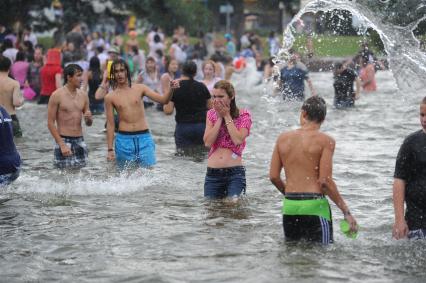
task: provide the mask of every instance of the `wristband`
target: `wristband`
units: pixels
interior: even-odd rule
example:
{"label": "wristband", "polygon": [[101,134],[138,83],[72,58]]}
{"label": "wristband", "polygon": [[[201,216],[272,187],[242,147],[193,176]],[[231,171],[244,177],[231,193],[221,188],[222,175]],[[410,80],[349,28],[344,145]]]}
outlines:
{"label": "wristband", "polygon": [[226,126],[230,124],[230,123],[234,121],[232,119],[225,123]]}
{"label": "wristband", "polygon": [[110,149],[109,147],[108,152],[110,152],[114,151],[111,147]]}
{"label": "wristband", "polygon": [[351,215],[350,211],[348,210],[344,212],[343,213],[344,216],[348,216]]}

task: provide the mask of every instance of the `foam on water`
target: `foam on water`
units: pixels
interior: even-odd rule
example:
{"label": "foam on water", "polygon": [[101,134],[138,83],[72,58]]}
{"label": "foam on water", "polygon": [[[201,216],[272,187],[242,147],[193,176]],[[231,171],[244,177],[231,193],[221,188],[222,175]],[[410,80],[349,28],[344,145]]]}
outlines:
{"label": "foam on water", "polygon": [[105,195],[124,195],[142,191],[148,187],[157,186],[166,182],[164,174],[155,170],[143,169],[139,169],[132,172],[126,172],[120,173],[115,176],[99,178],[99,176],[93,175],[88,175],[82,172],[63,172],[53,178],[47,178],[41,175],[32,175],[24,173],[10,186],[3,190],[4,193],[15,193],[23,195],[32,194],[48,194],[74,196]]}

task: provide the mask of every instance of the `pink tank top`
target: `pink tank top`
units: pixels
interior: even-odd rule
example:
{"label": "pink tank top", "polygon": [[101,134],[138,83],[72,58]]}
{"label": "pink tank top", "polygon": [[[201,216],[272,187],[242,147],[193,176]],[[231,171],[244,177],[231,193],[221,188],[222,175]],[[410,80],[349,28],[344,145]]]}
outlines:
{"label": "pink tank top", "polygon": [[[230,149],[232,152],[241,157],[246,144],[245,140],[239,145],[235,145],[232,140],[228,131],[225,124],[222,122],[216,141],[212,145],[208,155],[210,157],[215,150],[221,147]],[[252,124],[251,115],[248,110],[243,109],[240,112],[239,118],[233,119],[233,122],[237,129],[246,128],[248,131],[248,136],[250,133],[250,129]],[[218,119],[218,115],[214,109],[210,109],[207,113],[207,117],[210,122],[214,125]]]}

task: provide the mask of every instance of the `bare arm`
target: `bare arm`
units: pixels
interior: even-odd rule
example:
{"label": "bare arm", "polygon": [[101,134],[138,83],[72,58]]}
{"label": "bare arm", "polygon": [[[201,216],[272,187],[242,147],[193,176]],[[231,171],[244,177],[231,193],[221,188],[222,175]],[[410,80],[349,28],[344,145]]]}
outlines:
{"label": "bare arm", "polygon": [[95,99],[99,100],[104,98],[107,95],[109,87],[109,84],[107,80],[107,70],[104,71],[104,75],[102,81],[102,82],[98,88],[95,93]]}
{"label": "bare arm", "polygon": [[406,185],[405,181],[401,179],[395,178],[393,185],[393,198],[395,218],[395,222],[393,228],[393,237],[396,239],[401,239],[406,237],[408,233],[408,227],[404,217],[405,189]]}
{"label": "bare arm", "polygon": [[53,93],[49,100],[48,107],[48,118],[47,125],[48,123],[48,128],[51,134],[60,148],[61,152],[64,156],[69,156],[72,154],[71,150],[64,142],[55,124],[56,122],[57,113],[59,108],[59,97],[57,93]]}
{"label": "bare arm", "polygon": [[153,100],[162,104],[167,104],[170,100],[175,87],[176,86],[170,87],[170,84],[168,88],[165,92],[163,96],[154,91],[148,87],[144,85],[141,85],[139,86],[143,88],[143,95],[145,95],[152,99]]}
{"label": "bare arm", "polygon": [[23,96],[18,82],[17,81],[14,85],[13,90],[12,100],[13,106],[18,107],[22,106],[24,102]]}
{"label": "bare arm", "polygon": [[48,107],[48,119],[47,124],[48,122],[48,128],[53,137],[58,145],[60,145],[64,144],[64,143],[59,133],[55,124],[56,122],[56,116],[58,111],[59,105],[59,100],[58,95],[54,93],[55,94],[52,94],[49,100]]}
{"label": "bare arm", "polygon": [[86,93],[88,92],[88,84],[89,76],[88,71],[83,71],[83,78],[82,85],[81,89]]}
{"label": "bare arm", "polygon": [[166,115],[170,115],[173,114],[174,110],[174,102],[170,101],[169,103],[164,105],[163,108],[163,110]]}
{"label": "bare arm", "polygon": [[344,200],[341,196],[334,181],[332,177],[332,160],[334,152],[335,146],[335,141],[329,137],[326,142],[320,159],[319,174],[319,182],[322,188],[325,192],[330,198],[339,208],[350,225],[352,231],[357,231],[357,226],[356,222],[354,218],[351,214]]}
{"label": "bare arm", "polygon": [[360,78],[358,76],[355,81],[355,85],[356,89],[355,94],[355,99],[359,99],[360,98],[361,82]]}
{"label": "bare arm", "polygon": [[58,72],[55,76],[55,81],[56,89],[58,89],[62,87],[62,75],[59,73]]}
{"label": "bare arm", "polygon": [[306,80],[311,93],[311,96],[316,96],[316,93],[312,83],[311,79],[307,78],[309,79]]}
{"label": "bare arm", "polygon": [[278,138],[273,152],[270,165],[270,169],[269,176],[270,180],[277,189],[283,194],[285,194],[285,184],[283,180],[281,178],[281,172],[283,167],[282,162],[281,160],[278,146],[279,138]]}
{"label": "bare arm", "polygon": [[107,159],[109,160],[113,160],[114,158],[113,144],[114,136],[115,123],[114,119],[113,106],[111,95],[112,94],[110,94],[105,97],[105,109],[107,121],[107,142],[108,154]]}
{"label": "bare arm", "polygon": [[85,94],[85,103],[83,111],[84,119],[86,126],[91,126],[93,122],[93,118],[89,107],[89,99],[87,94]]}
{"label": "bare arm", "polygon": [[229,113],[224,117],[225,124],[227,128],[230,135],[231,139],[235,145],[239,145],[243,143],[248,134],[248,129],[245,128],[237,129],[234,123],[232,118]]}
{"label": "bare arm", "polygon": [[212,124],[208,118],[206,118],[206,125],[205,132],[203,138],[204,143],[206,147],[211,147],[214,142],[216,141],[223,119],[222,117],[218,117],[218,119],[214,125]]}

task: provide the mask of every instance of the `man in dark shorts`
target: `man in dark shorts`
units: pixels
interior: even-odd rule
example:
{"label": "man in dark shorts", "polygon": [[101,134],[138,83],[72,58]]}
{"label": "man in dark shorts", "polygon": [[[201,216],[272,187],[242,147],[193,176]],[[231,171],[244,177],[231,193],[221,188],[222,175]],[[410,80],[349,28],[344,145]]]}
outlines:
{"label": "man in dark shorts", "polygon": [[4,108],[0,105],[0,187],[9,184],[13,181],[18,178],[20,169],[21,161],[20,156],[15,146],[13,138],[12,124],[12,120],[10,116]]}
{"label": "man in dark shorts", "polygon": [[51,97],[48,104],[48,128],[57,143],[54,150],[54,165],[58,168],[80,168],[86,166],[86,160],[88,155],[87,151],[87,147],[84,141],[82,133],[82,127],[81,123],[83,118],[87,126],[92,126],[92,116],[89,107],[89,100],[87,94],[78,88],[81,86],[83,70],[79,65],[73,64],[69,64],[64,70],[65,85],[54,92]]}
{"label": "man in dark shorts", "polygon": [[[333,86],[335,91],[334,102],[334,106],[339,109],[351,107],[355,106],[355,101],[359,98],[361,82],[358,76],[354,70],[350,68],[346,63],[336,63],[334,71],[334,81]],[[355,81],[356,85],[355,92],[353,86]]]}
{"label": "man in dark shorts", "polygon": [[[397,239],[407,238],[412,239],[422,239],[426,238],[426,97],[424,97],[420,105],[420,121],[422,129],[411,134],[405,139],[399,150],[396,162],[393,187],[393,197],[395,217],[395,222],[393,228],[393,237]],[[406,210],[404,216],[404,201],[406,205]]]}
{"label": "man in dark shorts", "polygon": [[[326,116],[326,103],[322,97],[314,96],[306,100],[302,107],[300,116],[301,128],[283,133],[278,138],[272,156],[270,168],[270,180],[280,192],[284,194],[283,207],[283,224],[285,239],[289,241],[305,240],[325,244],[333,243],[333,236],[331,212],[326,195],[339,207],[350,226],[350,231],[356,232],[357,226],[355,219],[351,214],[345,202],[338,191],[332,176],[332,161],[335,145],[334,139],[320,131],[320,127]],[[280,175],[283,168],[286,176],[285,182]]]}

